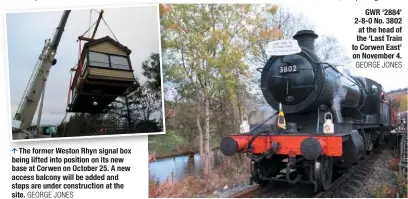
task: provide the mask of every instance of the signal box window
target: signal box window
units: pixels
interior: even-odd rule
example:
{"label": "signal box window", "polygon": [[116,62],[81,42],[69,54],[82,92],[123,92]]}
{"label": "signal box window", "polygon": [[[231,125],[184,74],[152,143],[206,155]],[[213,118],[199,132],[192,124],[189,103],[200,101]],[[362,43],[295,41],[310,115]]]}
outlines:
{"label": "signal box window", "polygon": [[130,70],[130,66],[128,58],[123,56],[119,56],[101,53],[89,51],[89,64],[90,66],[99,67],[109,68],[126,70]]}
{"label": "signal box window", "polygon": [[90,66],[101,67],[105,67],[109,68],[110,67],[109,62],[109,56],[106,54],[94,52],[89,52],[89,64]]}
{"label": "signal box window", "polygon": [[127,58],[126,57],[110,55],[110,59],[112,68],[119,69],[130,70],[129,62]]}

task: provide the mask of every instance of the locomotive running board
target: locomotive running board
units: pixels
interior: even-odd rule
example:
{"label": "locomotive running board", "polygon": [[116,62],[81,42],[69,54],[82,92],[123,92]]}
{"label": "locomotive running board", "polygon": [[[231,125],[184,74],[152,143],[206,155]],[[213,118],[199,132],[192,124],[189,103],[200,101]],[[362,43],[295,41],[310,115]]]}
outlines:
{"label": "locomotive running board", "polygon": [[[339,135],[317,135],[313,136],[305,135],[260,135],[256,137],[252,144],[252,154],[262,154],[271,148],[273,142],[278,143],[280,147],[278,151],[274,154],[281,155],[287,155],[291,157],[299,155],[306,156],[308,155],[304,153],[312,153],[312,155],[318,153],[319,155],[332,156],[338,157],[342,156],[343,150],[343,136]],[[231,135],[222,139],[221,144],[221,151],[226,155],[231,155],[236,152],[240,153],[244,153],[248,152],[247,149],[249,140],[253,137],[250,135]],[[306,147],[302,148],[302,144],[306,145]]]}

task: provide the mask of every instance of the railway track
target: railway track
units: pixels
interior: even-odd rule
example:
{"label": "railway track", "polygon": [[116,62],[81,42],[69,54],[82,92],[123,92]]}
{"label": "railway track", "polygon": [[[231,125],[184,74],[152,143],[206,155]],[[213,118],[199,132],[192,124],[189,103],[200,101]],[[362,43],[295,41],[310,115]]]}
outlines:
{"label": "railway track", "polygon": [[374,168],[374,164],[377,159],[382,155],[384,148],[380,148],[382,149],[373,151],[370,155],[366,156],[366,160],[360,162],[349,170],[344,174],[338,178],[328,190],[321,192],[315,195],[323,198],[355,198],[355,196],[361,189],[364,184],[364,180],[366,176],[370,175]]}
{"label": "railway track", "polygon": [[242,191],[232,195],[232,198],[250,198],[257,195],[256,193],[257,193],[264,187],[262,187],[258,185],[254,187],[251,187]]}
{"label": "railway track", "polygon": [[[367,155],[365,159],[342,174],[333,182],[331,186],[328,190],[316,193],[312,193],[312,188],[311,188],[304,184],[292,185],[284,183],[272,183],[269,185],[264,187],[258,186],[251,187],[233,195],[232,194],[232,198],[252,198],[273,197],[277,197],[281,196],[286,197],[293,197],[328,198],[338,198],[343,197],[350,198],[354,198],[356,193],[363,185],[363,181],[365,176],[369,175],[373,168],[375,162],[381,155],[383,151],[374,151],[369,155]],[[288,196],[289,193],[293,196]]]}

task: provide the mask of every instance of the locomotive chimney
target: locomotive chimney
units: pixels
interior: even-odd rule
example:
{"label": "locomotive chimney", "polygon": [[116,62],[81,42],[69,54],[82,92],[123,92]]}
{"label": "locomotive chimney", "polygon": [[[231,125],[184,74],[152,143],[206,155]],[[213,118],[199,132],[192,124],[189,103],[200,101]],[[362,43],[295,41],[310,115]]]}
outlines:
{"label": "locomotive chimney", "polygon": [[300,30],[302,31],[298,31],[293,37],[294,39],[298,41],[299,46],[307,49],[313,52],[314,52],[314,43],[316,38],[318,38],[318,35],[313,32],[315,31],[311,30]]}

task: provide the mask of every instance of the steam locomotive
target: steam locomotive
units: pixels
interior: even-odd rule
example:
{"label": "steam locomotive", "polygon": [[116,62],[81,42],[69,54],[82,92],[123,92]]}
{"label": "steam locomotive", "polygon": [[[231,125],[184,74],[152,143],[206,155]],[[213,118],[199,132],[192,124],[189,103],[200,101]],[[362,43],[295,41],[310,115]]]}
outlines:
{"label": "steam locomotive", "polygon": [[314,191],[327,190],[333,182],[335,170],[349,168],[359,161],[363,159],[378,146],[384,142],[387,135],[395,127],[395,111],[393,105],[385,99],[384,93],[381,84],[369,78],[352,76],[341,72],[331,64],[320,61],[315,52],[314,43],[318,35],[310,30],[301,30],[293,38],[298,42],[301,52],[282,56],[272,56],[261,70],[261,88],[265,99],[272,108],[276,110],[282,109],[285,114],[286,128],[278,128],[273,124],[265,125],[266,121],[274,120],[278,117],[277,113],[253,128],[248,133],[232,135],[221,138],[220,149],[224,155],[230,156],[236,153],[246,153],[251,160],[251,181],[264,186],[271,181],[282,181],[293,184],[300,183],[314,184]]}

